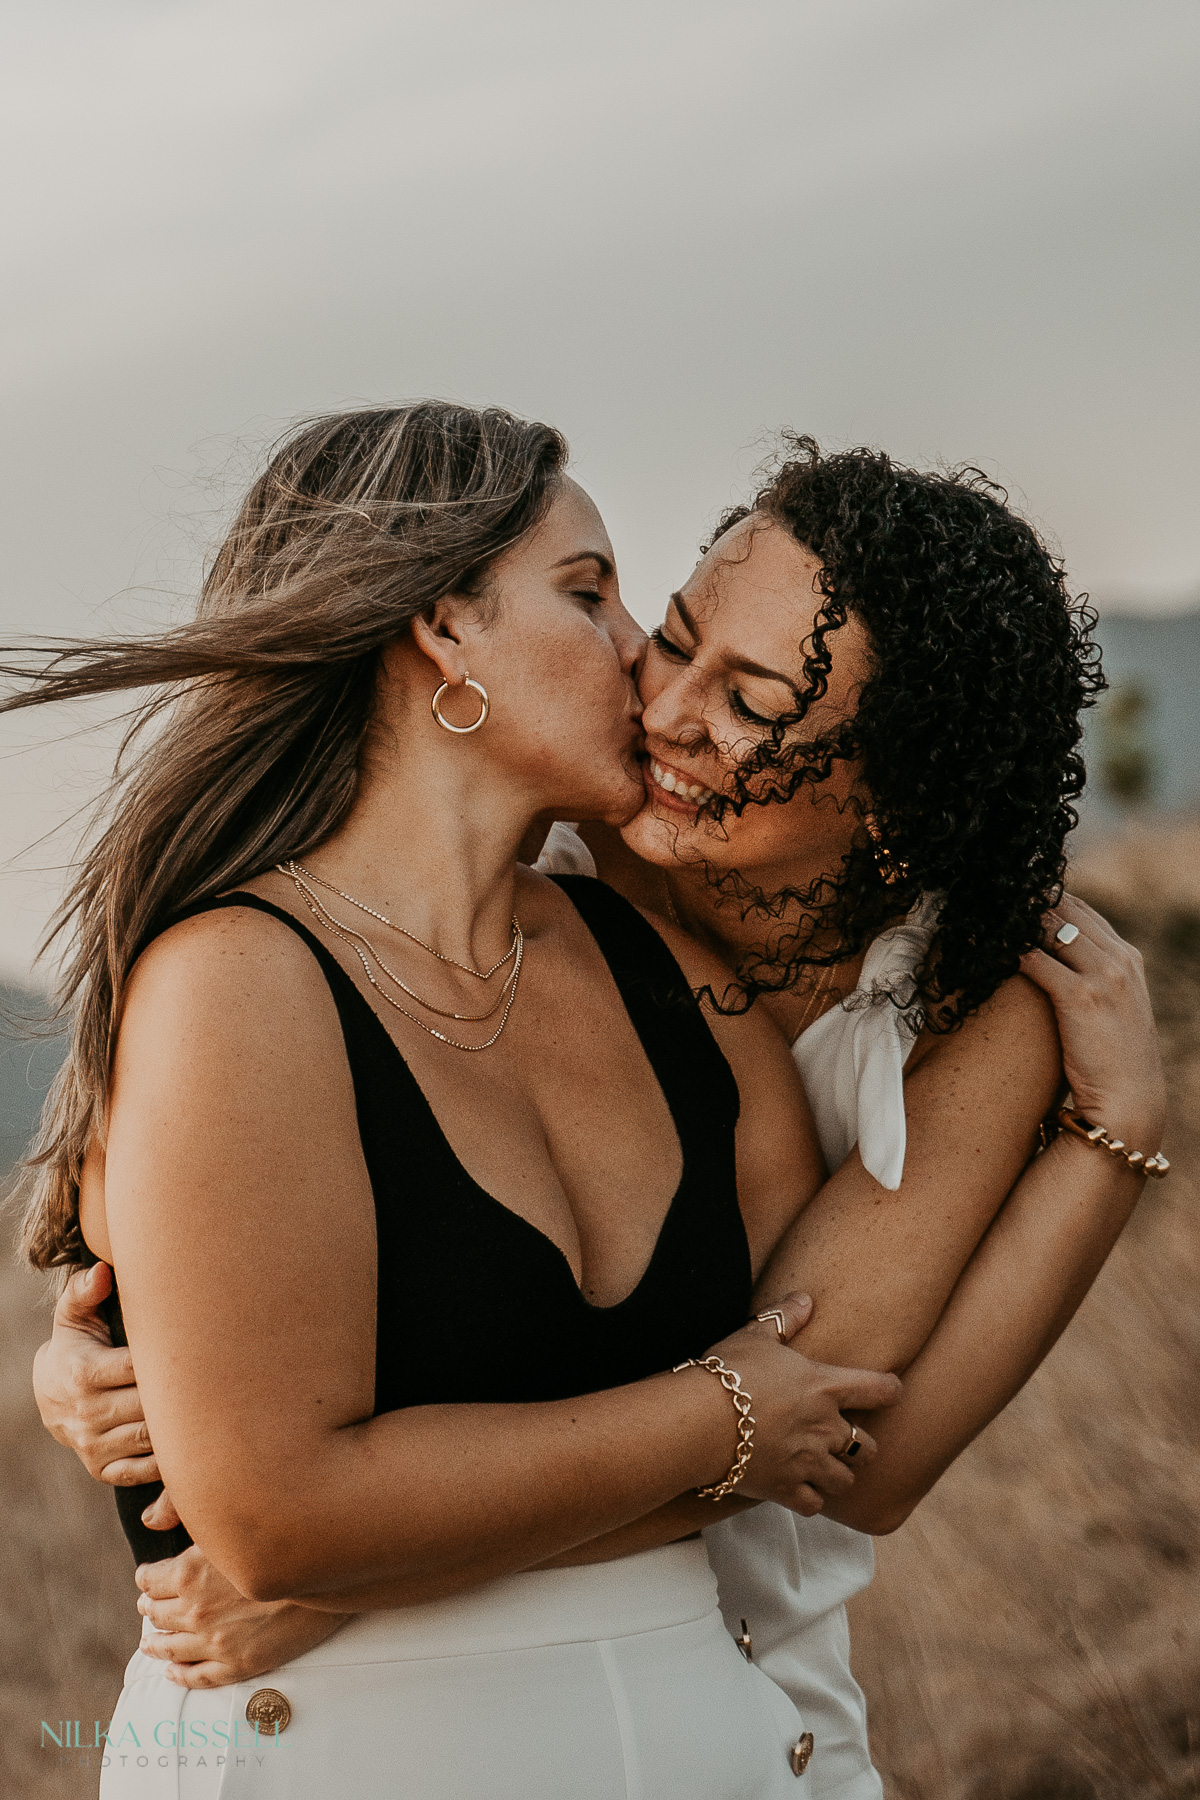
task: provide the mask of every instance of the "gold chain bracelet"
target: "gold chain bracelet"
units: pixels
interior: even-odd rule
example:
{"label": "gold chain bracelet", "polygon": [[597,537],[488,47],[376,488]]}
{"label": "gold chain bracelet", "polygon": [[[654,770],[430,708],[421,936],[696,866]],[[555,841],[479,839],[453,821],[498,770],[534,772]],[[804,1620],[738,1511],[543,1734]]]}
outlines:
{"label": "gold chain bracelet", "polygon": [[752,1397],[742,1390],[739,1374],[727,1366],[719,1356],[711,1354],[703,1359],[690,1359],[675,1366],[672,1372],[678,1373],[690,1368],[702,1368],[716,1375],[730,1396],[738,1416],[738,1443],[735,1459],[727,1475],[720,1483],[697,1489],[698,1497],[719,1500],[730,1494],[742,1479],[752,1456],[755,1421],[752,1411]]}
{"label": "gold chain bracelet", "polygon": [[1057,1118],[1060,1127],[1089,1143],[1103,1148],[1113,1155],[1121,1158],[1136,1172],[1158,1179],[1164,1178],[1170,1170],[1170,1164],[1160,1151],[1149,1157],[1139,1150],[1128,1150],[1122,1140],[1112,1137],[1104,1127],[1091,1123],[1068,1104],[1058,1109]]}

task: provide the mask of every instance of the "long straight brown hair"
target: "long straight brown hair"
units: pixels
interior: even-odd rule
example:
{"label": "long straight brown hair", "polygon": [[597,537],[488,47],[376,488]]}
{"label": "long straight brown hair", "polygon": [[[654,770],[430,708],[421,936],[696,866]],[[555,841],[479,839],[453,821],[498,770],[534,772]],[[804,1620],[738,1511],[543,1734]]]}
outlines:
{"label": "long straight brown hair", "polygon": [[42,1270],[89,1261],[79,1230],[78,1186],[85,1150],[105,1123],[112,1053],[128,976],[141,947],[180,910],[312,849],[339,827],[354,801],[382,649],[447,593],[472,593],[486,608],[488,566],[544,516],[566,463],[568,446],[557,430],[501,411],[424,400],[407,406],[328,414],[300,425],[280,443],[246,497],[210,568],[193,621],[161,634],[121,641],[68,640],[19,648],[0,670],[19,684],[0,712],[118,690],[151,689],[133,712],[96,832],[46,939],[70,942],[57,1002],[71,1020],[70,1051],[49,1095],[20,1186],[26,1201],[22,1247],[31,1264]]}

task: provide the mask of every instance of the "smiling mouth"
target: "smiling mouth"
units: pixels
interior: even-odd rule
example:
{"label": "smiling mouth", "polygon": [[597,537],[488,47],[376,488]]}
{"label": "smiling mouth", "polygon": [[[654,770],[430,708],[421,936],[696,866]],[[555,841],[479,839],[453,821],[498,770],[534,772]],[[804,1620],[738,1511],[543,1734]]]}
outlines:
{"label": "smiling mouth", "polygon": [[691,781],[681,773],[649,757],[645,765],[647,785],[655,799],[662,799],[669,805],[681,806],[689,810],[697,809],[716,797],[713,789]]}

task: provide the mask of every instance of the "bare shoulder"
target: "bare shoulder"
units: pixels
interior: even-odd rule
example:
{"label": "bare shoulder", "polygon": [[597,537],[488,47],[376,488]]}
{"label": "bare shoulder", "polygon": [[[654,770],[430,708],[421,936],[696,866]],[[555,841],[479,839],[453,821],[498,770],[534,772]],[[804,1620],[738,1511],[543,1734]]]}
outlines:
{"label": "bare shoulder", "polygon": [[959,1029],[951,1033],[922,1032],[910,1058],[910,1069],[927,1062],[961,1057],[999,1057],[1005,1060],[1027,1059],[1032,1056],[1057,1062],[1059,1058],[1059,1041],[1053,1008],[1046,995],[1023,975],[1018,974],[1003,982],[993,995],[968,1017]]}
{"label": "bare shoulder", "polygon": [[108,1122],[105,1211],[115,1250],[127,1261],[144,1221],[153,1217],[157,1231],[193,1231],[200,1222],[221,1232],[225,1242],[271,1227],[285,1214],[296,1240],[321,1238],[320,1218],[331,1194],[358,1201],[365,1189],[353,1083],[336,1004],[319,964],[301,939],[279,920],[247,908],[227,908],[180,922],[151,943],[134,969],[115,1047]]}
{"label": "bare shoulder", "polygon": [[176,1016],[195,1019],[206,1013],[225,1019],[231,1031],[240,1030],[257,1016],[277,1019],[323,1000],[332,1015],[333,1009],[321,968],[303,940],[278,919],[249,907],[223,907],[179,922],[157,936],[140,956],[128,981],[125,1018],[167,1005]]}
{"label": "bare shoulder", "polygon": [[646,905],[636,908],[666,943],[693,992],[699,996],[704,1017],[733,1070],[745,1102],[753,1086],[769,1079],[791,1103],[804,1087],[784,1036],[761,1004],[738,1008],[736,979],[726,961],[693,938],[673,922]]}
{"label": "bare shoulder", "polygon": [[270,1097],[284,1122],[323,1095],[322,1116],[331,1120],[354,1106],[338,1011],[321,967],[302,939],[279,920],[250,908],[232,907],[201,914],[169,927],[147,947],[132,972],[124,1002],[114,1061],[113,1102],[146,1099],[156,1090],[174,1090],[183,1109],[193,1105],[227,1115],[230,1096],[239,1093],[264,1105]]}
{"label": "bare shoulder", "polygon": [[[785,1040],[765,1009],[759,1006],[725,1012],[712,1001],[723,1002],[735,992],[735,978],[723,958],[695,940],[627,884],[612,879],[612,868],[606,868],[599,877],[632,905],[663,940],[675,958],[691,990],[700,996],[705,1019],[734,1073],[745,1104],[760,1094],[778,1095],[780,1105],[794,1105],[804,1089]],[[523,924],[527,915],[534,929],[569,918],[571,909],[548,876],[523,868],[519,873]]]}
{"label": "bare shoulder", "polygon": [[1038,1045],[1058,1051],[1058,1036],[1053,1007],[1047,995],[1023,974],[1016,974],[1005,981],[963,1029],[972,1027],[1010,1044],[1014,1041],[1028,1049]]}

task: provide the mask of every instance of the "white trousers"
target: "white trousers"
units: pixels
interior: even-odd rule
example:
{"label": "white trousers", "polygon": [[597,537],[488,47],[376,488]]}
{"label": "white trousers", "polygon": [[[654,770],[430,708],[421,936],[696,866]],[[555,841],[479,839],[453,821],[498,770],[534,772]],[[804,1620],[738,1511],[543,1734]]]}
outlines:
{"label": "white trousers", "polygon": [[748,1620],[756,1663],[792,1700],[816,1740],[810,1772],[815,1800],[885,1800],[882,1782],[870,1759],[865,1699],[851,1671],[849,1629],[844,1601],[869,1586],[874,1570],[873,1540],[822,1516],[803,1518],[769,1502],[705,1529],[704,1540],[718,1584],[723,1616],[735,1632],[742,1617]]}
{"label": "white trousers", "polygon": [[[793,1773],[791,1751],[806,1728],[791,1699],[739,1653],[718,1611],[716,1583],[702,1542],[690,1541],[604,1564],[513,1576],[447,1601],[357,1616],[322,1645],[256,1681],[216,1690],[183,1690],[166,1680],[159,1662],[135,1653],[114,1717],[99,1791],[105,1800],[401,1800],[811,1800],[810,1777]],[[277,1739],[247,1723],[246,1705],[262,1687],[283,1693],[292,1717]]]}

